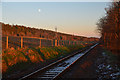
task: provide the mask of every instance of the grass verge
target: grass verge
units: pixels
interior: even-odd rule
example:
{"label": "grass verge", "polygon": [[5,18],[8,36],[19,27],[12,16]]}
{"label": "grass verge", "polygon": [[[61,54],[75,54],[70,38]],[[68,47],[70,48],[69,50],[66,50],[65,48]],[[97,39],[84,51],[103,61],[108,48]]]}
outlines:
{"label": "grass verge", "polygon": [[69,45],[71,46],[62,46],[54,47],[56,46],[52,47],[46,47],[42,48],[38,47],[34,48],[16,48],[18,49],[11,48],[7,49],[2,52],[2,70],[3,74],[12,74],[14,72],[19,71],[23,71],[30,67],[31,66],[35,64],[42,63],[43,63],[47,60],[52,60],[61,56],[68,54],[73,51],[84,48],[86,46],[78,45],[73,45],[75,46]]}

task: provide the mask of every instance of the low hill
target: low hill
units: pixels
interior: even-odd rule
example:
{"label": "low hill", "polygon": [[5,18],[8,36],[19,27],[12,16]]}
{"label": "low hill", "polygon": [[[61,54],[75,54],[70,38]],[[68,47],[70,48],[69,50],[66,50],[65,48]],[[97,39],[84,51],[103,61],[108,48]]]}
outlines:
{"label": "low hill", "polygon": [[20,36],[33,37],[46,38],[51,39],[66,40],[73,40],[88,41],[95,41],[99,39],[97,38],[89,38],[81,36],[77,36],[69,34],[62,33],[49,30],[42,29],[32,28],[24,26],[18,25],[12,25],[8,24],[0,23],[2,26],[2,36],[7,36],[5,35],[12,36]]}

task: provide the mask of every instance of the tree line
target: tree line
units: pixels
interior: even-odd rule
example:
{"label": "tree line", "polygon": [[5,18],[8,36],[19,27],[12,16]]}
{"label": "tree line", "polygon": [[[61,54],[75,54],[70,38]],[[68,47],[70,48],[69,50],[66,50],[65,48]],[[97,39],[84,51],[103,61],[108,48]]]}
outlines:
{"label": "tree line", "polygon": [[120,1],[116,2],[112,2],[111,5],[110,4],[108,8],[105,8],[106,14],[104,17],[100,18],[97,24],[98,28],[99,33],[100,31],[101,37],[101,42],[105,44],[103,45],[108,49],[115,53],[120,55],[119,52],[120,54]]}

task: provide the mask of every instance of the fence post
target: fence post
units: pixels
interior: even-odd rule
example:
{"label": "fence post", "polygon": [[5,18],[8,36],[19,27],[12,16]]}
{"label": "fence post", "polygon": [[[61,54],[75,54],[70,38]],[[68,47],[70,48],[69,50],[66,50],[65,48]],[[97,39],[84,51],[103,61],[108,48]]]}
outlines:
{"label": "fence post", "polygon": [[23,37],[21,35],[21,48],[23,48]]}
{"label": "fence post", "polygon": [[41,38],[40,40],[40,49],[41,47]]}
{"label": "fence post", "polygon": [[8,49],[8,35],[6,38],[6,49]]}
{"label": "fence post", "polygon": [[55,40],[55,46],[57,46],[57,40]]}

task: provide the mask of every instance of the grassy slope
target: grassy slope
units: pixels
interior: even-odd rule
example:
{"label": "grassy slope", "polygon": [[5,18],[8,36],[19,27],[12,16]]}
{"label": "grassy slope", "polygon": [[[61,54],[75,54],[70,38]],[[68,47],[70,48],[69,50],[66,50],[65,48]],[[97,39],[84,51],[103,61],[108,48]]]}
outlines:
{"label": "grassy slope", "polygon": [[72,46],[74,45],[70,46],[66,46],[62,47],[62,46],[55,47],[51,47],[39,48],[40,47],[34,48],[22,48],[22,49],[20,48],[16,49],[12,48],[10,49],[6,49],[6,50],[2,52],[2,67],[3,67],[2,69],[3,73],[11,74],[12,73],[19,70],[23,70],[23,71],[30,66],[34,64],[40,63],[44,63],[47,60],[55,59],[56,58],[67,54],[71,52],[85,47],[86,46],[80,45],[79,46],[77,45]]}

